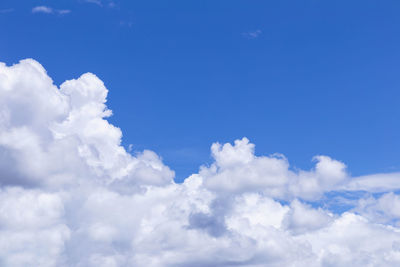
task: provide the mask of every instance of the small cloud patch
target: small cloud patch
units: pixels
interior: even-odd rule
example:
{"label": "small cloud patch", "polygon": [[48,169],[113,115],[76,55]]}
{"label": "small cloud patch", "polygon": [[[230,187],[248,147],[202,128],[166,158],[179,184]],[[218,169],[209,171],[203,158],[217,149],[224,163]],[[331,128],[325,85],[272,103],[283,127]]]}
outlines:
{"label": "small cloud patch", "polygon": [[259,37],[262,33],[262,31],[258,29],[258,30],[246,32],[242,33],[242,36],[249,39],[255,39]]}
{"label": "small cloud patch", "polygon": [[52,14],[56,14],[63,15],[67,14],[71,12],[71,10],[65,9],[56,9],[46,6],[37,6],[32,9],[32,13],[37,13]]}

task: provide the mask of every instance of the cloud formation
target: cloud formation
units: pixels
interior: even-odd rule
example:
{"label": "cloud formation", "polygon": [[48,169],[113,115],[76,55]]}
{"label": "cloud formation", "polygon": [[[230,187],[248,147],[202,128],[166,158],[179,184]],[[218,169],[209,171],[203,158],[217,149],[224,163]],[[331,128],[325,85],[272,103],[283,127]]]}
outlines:
{"label": "cloud formation", "polygon": [[32,13],[37,13],[54,14],[58,14],[62,15],[70,13],[72,11],[65,9],[61,9],[63,10],[58,9],[54,9],[50,7],[46,6],[37,6],[32,9]]}
{"label": "cloud formation", "polygon": [[[132,155],[121,146],[122,131],[105,120],[113,113],[105,106],[108,91],[101,80],[93,74],[87,73],[76,79],[67,81],[57,87],[41,65],[32,59],[26,59],[12,66],[0,63],[0,266],[7,266],[270,266],[398,266],[400,262],[400,196],[395,193],[400,186],[398,173],[353,178],[347,173],[345,164],[326,156],[316,156],[314,169],[308,170],[292,170],[287,159],[281,155],[255,156],[255,145],[245,138],[237,140],[232,144],[213,144],[210,149],[214,161],[211,165],[202,167],[181,184],[174,183],[174,173],[156,153],[148,150]],[[337,206],[341,203],[349,204],[347,211],[338,211]],[[329,194],[329,201],[334,204],[326,205]]]}

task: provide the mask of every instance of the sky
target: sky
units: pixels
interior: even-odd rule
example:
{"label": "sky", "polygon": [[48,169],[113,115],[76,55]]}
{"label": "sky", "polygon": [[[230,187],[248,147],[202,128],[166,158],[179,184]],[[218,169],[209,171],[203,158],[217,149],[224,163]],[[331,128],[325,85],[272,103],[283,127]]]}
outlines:
{"label": "sky", "polygon": [[2,0],[0,4],[0,202],[0,266],[77,267],[180,267],[279,267],[400,266],[400,178],[398,125],[400,19],[398,1],[192,1],[38,0],[14,1]]}
{"label": "sky", "polygon": [[[81,0],[55,1],[15,1],[3,0],[0,4],[0,31],[3,37],[0,43],[0,59],[8,64],[17,63],[20,59],[33,58],[43,64],[56,84],[89,71],[100,77],[111,91],[108,98],[108,105],[115,114],[109,120],[124,130],[123,144],[136,150],[153,149],[175,170],[179,181],[196,171],[201,164],[210,162],[209,147],[212,142],[231,142],[238,138],[246,137],[257,144],[256,154],[283,153],[297,168],[308,168],[312,166],[311,158],[317,154],[326,154],[345,161],[353,175],[363,175],[373,172],[391,172],[400,170],[399,156],[400,146],[398,131],[399,66],[400,22],[398,1],[195,1],[87,1]],[[32,11],[41,5],[52,8],[50,13]]]}

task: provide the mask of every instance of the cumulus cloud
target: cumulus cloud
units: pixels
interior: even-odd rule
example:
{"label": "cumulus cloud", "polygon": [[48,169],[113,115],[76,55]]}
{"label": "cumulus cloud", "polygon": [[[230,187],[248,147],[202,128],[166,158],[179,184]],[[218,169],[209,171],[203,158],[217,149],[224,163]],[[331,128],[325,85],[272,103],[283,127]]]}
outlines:
{"label": "cumulus cloud", "polygon": [[254,153],[254,144],[251,144],[246,137],[241,140],[236,140],[233,146],[229,143],[222,145],[218,143],[213,144],[211,148],[212,154],[215,161],[210,167],[202,167],[199,174],[203,177],[205,185],[208,189],[221,193],[239,193],[256,191],[272,197],[285,200],[289,200],[298,197],[308,200],[319,198],[324,192],[333,190],[345,183],[348,178],[346,171],[346,166],[341,162],[334,160],[327,156],[316,156],[314,159],[316,163],[315,168],[309,171],[292,171],[286,158],[282,155],[277,154],[269,156],[256,156]]}
{"label": "cumulus cloud", "polygon": [[[0,266],[222,266],[375,266],[399,266],[400,260],[399,195],[395,193],[397,174],[392,174],[352,178],[346,170],[346,164],[321,154],[314,158],[315,166],[310,170],[293,170],[285,156],[276,154],[263,156],[255,155],[255,146],[245,137],[231,144],[213,144],[210,151],[215,162],[203,167],[180,184],[174,183],[174,173],[155,152],[148,150],[132,155],[121,146],[122,131],[106,120],[112,113],[106,106],[108,91],[103,82],[93,74],[87,73],[76,79],[67,81],[57,87],[42,66],[30,58],[12,66],[0,63]],[[330,193],[345,200],[352,194],[351,206],[344,212],[324,203]]]}

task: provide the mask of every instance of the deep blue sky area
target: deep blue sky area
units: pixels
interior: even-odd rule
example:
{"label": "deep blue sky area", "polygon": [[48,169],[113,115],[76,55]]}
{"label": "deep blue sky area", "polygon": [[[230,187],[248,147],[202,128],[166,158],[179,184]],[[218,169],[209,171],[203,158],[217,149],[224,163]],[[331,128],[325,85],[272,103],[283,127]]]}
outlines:
{"label": "deep blue sky area", "polygon": [[[104,1],[91,4],[83,0],[35,1],[1,0],[0,5],[0,60],[10,65],[24,58],[34,58],[44,66],[57,85],[67,79],[76,78],[86,72],[93,72],[104,81],[109,91],[108,106],[115,113],[109,120],[123,130],[123,146],[133,145],[134,150],[152,149],[162,156],[166,164],[176,171],[178,181],[197,171],[200,165],[211,161],[209,150],[211,144],[217,141],[224,143],[246,136],[255,144],[257,154],[283,153],[296,168],[312,168],[311,158],[315,155],[324,154],[345,162],[354,176],[378,172],[400,171],[399,108],[400,87],[400,2],[396,0],[378,1],[363,0],[345,1],[290,0],[270,1],[261,0],[143,1]],[[35,6],[47,6],[53,8],[53,14],[31,13]],[[58,10],[71,10],[68,14],[58,14]]]}

